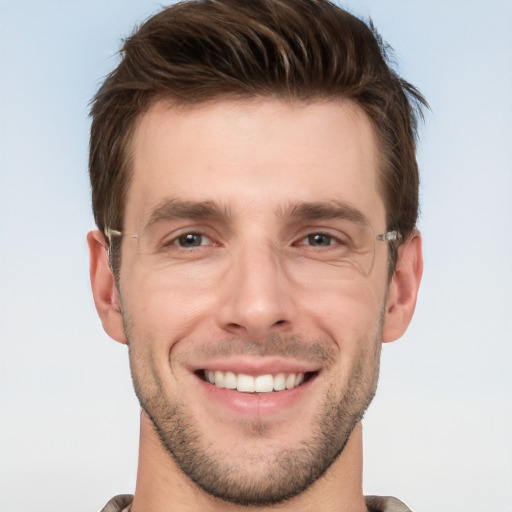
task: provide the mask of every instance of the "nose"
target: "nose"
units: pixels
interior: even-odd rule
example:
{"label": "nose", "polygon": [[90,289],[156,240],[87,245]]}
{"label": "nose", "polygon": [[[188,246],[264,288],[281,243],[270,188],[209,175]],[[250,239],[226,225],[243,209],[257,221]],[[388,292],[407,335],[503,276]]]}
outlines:
{"label": "nose", "polygon": [[240,249],[236,254],[220,285],[218,321],[220,327],[231,334],[248,337],[253,340],[263,339],[269,334],[279,332],[285,332],[291,328],[291,321],[293,309],[291,283],[285,274],[278,253],[270,247],[257,247],[253,243]]}

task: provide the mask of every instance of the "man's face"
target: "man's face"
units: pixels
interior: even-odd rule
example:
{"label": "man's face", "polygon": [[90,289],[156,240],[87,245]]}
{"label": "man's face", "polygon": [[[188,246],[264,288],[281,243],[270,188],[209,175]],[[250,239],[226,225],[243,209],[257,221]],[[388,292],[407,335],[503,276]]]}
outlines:
{"label": "man's face", "polygon": [[343,226],[365,220],[376,235],[386,230],[384,205],[377,188],[378,157],[374,132],[366,115],[351,102],[288,103],[265,100],[210,103],[192,108],[173,108],[162,102],[153,106],[140,120],[133,139],[133,176],[127,195],[120,279],[120,293],[135,388],[144,410],[153,421],[164,445],[183,471],[208,493],[237,503],[268,504],[297,495],[321,476],[335,461],[372,398],[377,384],[382,325],[387,293],[387,244],[376,241],[374,255],[360,254],[347,263],[338,261]]}

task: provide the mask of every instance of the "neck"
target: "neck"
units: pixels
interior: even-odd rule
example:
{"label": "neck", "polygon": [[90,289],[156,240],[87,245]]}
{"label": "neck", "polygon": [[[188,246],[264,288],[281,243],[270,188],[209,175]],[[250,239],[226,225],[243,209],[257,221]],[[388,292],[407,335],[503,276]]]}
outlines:
{"label": "neck", "polygon": [[183,473],[163,446],[149,418],[142,412],[140,447],[136,490],[131,512],[140,512],[150,510],[154,512],[195,512],[203,511],[244,512],[269,510],[283,512],[303,510],[321,510],[327,512],[367,512],[362,491],[362,427],[359,423],[354,429],[342,453],[323,476],[302,494],[284,503],[267,508],[257,507],[248,507],[231,504],[207,494],[203,491]]}

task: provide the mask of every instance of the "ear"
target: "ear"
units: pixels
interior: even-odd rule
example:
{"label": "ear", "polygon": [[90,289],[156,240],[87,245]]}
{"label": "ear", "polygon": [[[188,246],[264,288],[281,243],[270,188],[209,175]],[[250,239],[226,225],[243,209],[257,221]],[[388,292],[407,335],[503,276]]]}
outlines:
{"label": "ear", "polygon": [[93,230],[88,233],[87,240],[89,248],[90,266],[90,277],[95,306],[102,323],[104,329],[107,334],[116,341],[126,344],[127,340],[124,328],[120,298],[113,273],[108,262],[108,256],[107,243],[103,234],[97,230]]}
{"label": "ear", "polygon": [[414,230],[403,245],[399,247],[398,254],[397,268],[391,280],[389,287],[384,320],[382,342],[388,342],[394,341],[402,336],[406,330],[412,318],[415,308],[418,292],[423,270],[422,244],[420,231]]}

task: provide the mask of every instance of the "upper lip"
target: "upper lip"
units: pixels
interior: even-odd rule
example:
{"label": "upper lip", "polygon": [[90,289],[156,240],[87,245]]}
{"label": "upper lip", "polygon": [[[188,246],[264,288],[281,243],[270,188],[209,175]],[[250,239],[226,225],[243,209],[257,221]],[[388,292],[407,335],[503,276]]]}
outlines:
{"label": "upper lip", "polygon": [[305,373],[316,372],[320,370],[318,364],[277,358],[261,357],[263,358],[232,357],[212,360],[202,363],[195,362],[194,366],[189,368],[192,372],[196,372],[205,370],[220,371],[230,371],[236,374],[243,374],[255,376],[269,374],[274,375],[280,373]]}

